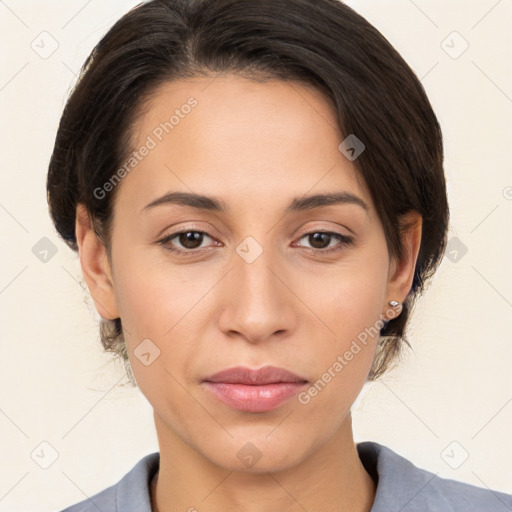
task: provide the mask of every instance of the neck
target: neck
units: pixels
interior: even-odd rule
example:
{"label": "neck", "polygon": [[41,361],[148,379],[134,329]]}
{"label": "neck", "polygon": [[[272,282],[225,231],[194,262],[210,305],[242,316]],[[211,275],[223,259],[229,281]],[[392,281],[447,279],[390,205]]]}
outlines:
{"label": "neck", "polygon": [[175,510],[217,512],[235,509],[242,512],[280,512],[284,510],[292,512],[318,512],[328,510],[359,512],[369,512],[374,501],[376,486],[360,460],[353,439],[350,411],[339,429],[325,445],[293,467],[275,472],[253,473],[227,470],[208,461],[173,433],[155,412],[155,420],[160,448],[160,468],[151,485],[152,512],[170,512]]}

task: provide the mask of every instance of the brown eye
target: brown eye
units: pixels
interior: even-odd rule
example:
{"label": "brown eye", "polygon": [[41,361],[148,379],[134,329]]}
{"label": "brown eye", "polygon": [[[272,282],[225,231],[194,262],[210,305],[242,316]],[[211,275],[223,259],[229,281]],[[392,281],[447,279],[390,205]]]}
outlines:
{"label": "brown eye", "polygon": [[[299,239],[307,239],[311,246],[311,251],[325,254],[342,250],[347,246],[353,245],[354,241],[351,237],[346,236],[339,233],[324,231],[316,231],[314,232],[307,233]],[[339,242],[333,246],[329,247],[333,240]]]}
{"label": "brown eye", "polygon": [[183,254],[192,253],[205,247],[201,245],[206,238],[213,238],[205,232],[196,230],[185,230],[187,231],[182,231],[171,234],[158,241],[157,243],[163,246],[167,250],[174,253]]}
{"label": "brown eye", "polygon": [[318,249],[324,249],[328,247],[330,242],[332,238],[331,234],[320,232],[307,235],[309,237],[309,241],[313,248]]}
{"label": "brown eye", "polygon": [[178,234],[177,236],[179,243],[184,247],[188,249],[196,249],[201,246],[203,238],[203,234],[201,232],[193,231],[188,231]]}

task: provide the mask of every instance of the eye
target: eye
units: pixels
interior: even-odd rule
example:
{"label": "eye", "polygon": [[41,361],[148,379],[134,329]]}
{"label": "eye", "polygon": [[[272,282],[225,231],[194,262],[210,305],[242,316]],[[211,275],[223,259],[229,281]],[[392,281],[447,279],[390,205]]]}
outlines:
{"label": "eye", "polygon": [[[339,233],[326,231],[312,231],[302,236],[299,240],[306,238],[312,246],[311,250],[316,253],[328,254],[340,251],[346,248],[346,247],[354,244],[353,238]],[[337,244],[333,246],[330,246],[333,240],[338,240]]]}
{"label": "eye", "polygon": [[[212,238],[208,233],[196,230],[186,230],[178,232],[166,236],[157,242],[157,243],[161,245],[167,250],[174,253],[181,254],[191,253],[203,248],[201,245],[205,238]],[[181,244],[182,249],[173,247],[170,242],[175,239],[177,239],[177,243]]]}

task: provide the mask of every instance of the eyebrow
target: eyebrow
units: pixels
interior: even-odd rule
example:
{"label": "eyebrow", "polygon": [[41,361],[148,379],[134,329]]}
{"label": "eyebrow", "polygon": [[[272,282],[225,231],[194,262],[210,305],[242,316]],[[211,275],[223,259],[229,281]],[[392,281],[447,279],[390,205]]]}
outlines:
{"label": "eyebrow", "polygon": [[[225,213],[228,211],[227,205],[222,199],[189,192],[170,192],[151,202],[141,210],[141,214],[160,205],[171,203],[203,210]],[[284,214],[294,213],[337,204],[352,204],[360,206],[368,213],[369,209],[368,205],[359,197],[347,191],[343,191],[334,193],[318,194],[294,198],[286,209]]]}

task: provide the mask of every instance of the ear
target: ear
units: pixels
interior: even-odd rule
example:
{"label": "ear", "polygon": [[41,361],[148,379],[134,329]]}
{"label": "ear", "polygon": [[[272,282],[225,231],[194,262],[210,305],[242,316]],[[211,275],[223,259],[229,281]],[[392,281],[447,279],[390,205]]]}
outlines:
{"label": "ear", "polygon": [[99,239],[93,229],[90,217],[84,204],[79,203],[76,210],[75,230],[77,243],[79,250],[80,263],[84,277],[98,312],[105,319],[114,319],[120,317],[114,292],[112,275],[105,247]]}
{"label": "ear", "polygon": [[[399,315],[401,311],[401,305],[408,295],[411,288],[414,276],[415,268],[421,242],[422,228],[422,216],[416,211],[412,210],[401,216],[400,223],[408,226],[406,230],[402,233],[402,241],[404,252],[403,257],[400,262],[393,258],[390,263],[388,275],[388,282],[386,294],[386,302],[383,309],[387,312],[386,316],[389,320]],[[395,308],[391,308],[388,302],[393,300],[399,301],[401,304]]]}

